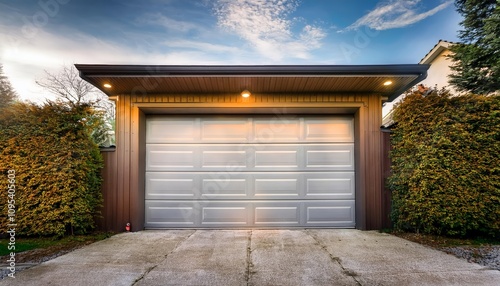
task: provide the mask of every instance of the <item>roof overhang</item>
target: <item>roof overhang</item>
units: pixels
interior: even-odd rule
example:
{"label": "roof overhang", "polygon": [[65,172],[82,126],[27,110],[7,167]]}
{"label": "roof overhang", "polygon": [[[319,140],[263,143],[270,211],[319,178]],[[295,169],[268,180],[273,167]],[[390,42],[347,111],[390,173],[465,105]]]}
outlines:
{"label": "roof overhang", "polygon": [[434,60],[437,56],[438,57],[443,51],[451,49],[449,48],[455,44],[456,43],[441,40],[420,60],[419,64],[428,64],[430,65]]}
{"label": "roof overhang", "polygon": [[[348,93],[379,94],[391,101],[411,87],[426,78],[429,65],[418,64],[400,65],[302,65],[250,66],[191,66],[169,65],[111,65],[75,64],[82,78],[95,86],[109,96],[120,95],[197,94],[239,93],[245,89],[250,90],[253,94],[264,93],[277,93],[300,94],[306,93],[329,94],[343,94]],[[387,81],[392,81],[391,85],[383,85]],[[104,84],[109,84],[111,88],[105,88]]]}

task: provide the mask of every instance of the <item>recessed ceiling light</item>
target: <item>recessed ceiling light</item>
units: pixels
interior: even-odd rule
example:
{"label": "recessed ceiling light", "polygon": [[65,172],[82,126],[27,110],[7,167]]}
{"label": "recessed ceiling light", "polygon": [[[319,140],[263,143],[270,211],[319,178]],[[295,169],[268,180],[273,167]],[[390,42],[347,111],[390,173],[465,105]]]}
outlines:
{"label": "recessed ceiling light", "polygon": [[392,84],[393,82],[389,80],[385,82],[384,83],[383,85],[385,86],[388,86]]}
{"label": "recessed ceiling light", "polygon": [[112,85],[108,83],[103,84],[103,87],[108,88],[108,89],[112,87]]}
{"label": "recessed ceiling light", "polygon": [[249,92],[251,91],[245,90],[241,92],[241,96],[245,98],[246,98],[250,97],[251,93]]}

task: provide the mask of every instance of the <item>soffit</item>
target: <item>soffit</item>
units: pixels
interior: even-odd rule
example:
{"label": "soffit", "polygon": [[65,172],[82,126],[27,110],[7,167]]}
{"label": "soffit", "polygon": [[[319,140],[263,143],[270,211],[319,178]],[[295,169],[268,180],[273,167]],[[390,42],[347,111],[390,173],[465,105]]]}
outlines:
{"label": "soffit", "polygon": [[[82,65],[75,65],[80,72],[81,77],[95,86],[109,96],[130,94],[135,95],[182,94],[238,94],[245,89],[250,90],[252,94],[283,93],[293,94],[316,93],[371,93],[386,96],[391,100],[418,82],[425,78],[428,65],[370,65],[360,66],[356,65],[346,66],[172,66],[104,65]],[[386,87],[383,83],[390,80],[392,85]],[[104,84],[110,84],[111,88],[104,88]]]}

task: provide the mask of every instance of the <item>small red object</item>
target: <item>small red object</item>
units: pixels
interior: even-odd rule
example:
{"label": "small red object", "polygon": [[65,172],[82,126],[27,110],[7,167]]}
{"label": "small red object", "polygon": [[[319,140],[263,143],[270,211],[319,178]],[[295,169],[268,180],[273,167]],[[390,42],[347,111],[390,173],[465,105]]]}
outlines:
{"label": "small red object", "polygon": [[130,223],[127,223],[125,228],[128,233],[130,230]]}

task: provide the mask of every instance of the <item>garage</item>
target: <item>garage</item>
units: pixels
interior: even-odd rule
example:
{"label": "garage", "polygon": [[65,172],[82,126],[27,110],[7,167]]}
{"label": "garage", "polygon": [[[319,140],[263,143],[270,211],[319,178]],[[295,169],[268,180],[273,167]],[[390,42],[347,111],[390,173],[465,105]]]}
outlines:
{"label": "garage", "polygon": [[81,77],[105,93],[116,105],[116,146],[100,150],[104,160],[102,193],[104,200],[98,229],[113,231],[174,228],[353,228],[367,230],[381,229],[390,222],[389,205],[385,202],[381,127],[383,103],[392,100],[426,77],[429,65],[218,65],[130,65],[76,64]]}
{"label": "garage", "polygon": [[288,227],[337,227],[350,228],[355,226],[354,123],[353,116],[280,116],[276,115],[242,116],[149,116],[146,120],[145,228],[192,228]]}

